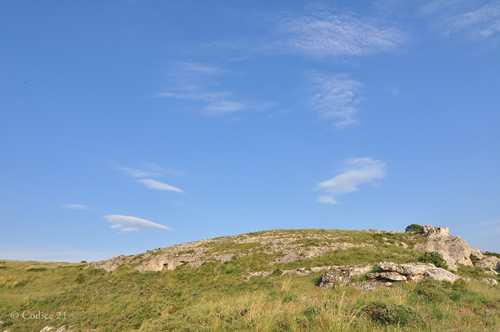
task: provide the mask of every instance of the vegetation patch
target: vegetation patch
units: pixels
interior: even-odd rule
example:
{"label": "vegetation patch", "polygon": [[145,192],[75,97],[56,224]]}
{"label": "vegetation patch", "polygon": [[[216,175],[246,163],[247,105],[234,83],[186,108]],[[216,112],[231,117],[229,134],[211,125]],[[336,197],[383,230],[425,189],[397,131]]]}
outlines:
{"label": "vegetation patch", "polygon": [[416,233],[421,234],[419,233],[423,233],[423,226],[418,224],[410,224],[412,225],[408,225],[405,229],[405,232]]}
{"label": "vegetation patch", "polygon": [[238,243],[228,240],[219,240],[214,243],[206,245],[211,248],[204,253],[208,255],[219,254],[229,254],[227,253],[236,254],[247,254],[250,250],[255,249],[262,247],[262,243],[258,242]]}
{"label": "vegetation patch", "polygon": [[435,265],[437,267],[445,269],[449,269],[446,262],[440,253],[436,252],[425,252],[425,253],[418,257],[418,262],[427,263],[431,263]]}
{"label": "vegetation patch", "polygon": [[487,256],[492,256],[496,257],[500,259],[500,253],[485,251],[487,252],[482,253]]}
{"label": "vegetation patch", "polygon": [[379,301],[369,302],[365,307],[363,307],[360,313],[367,316],[371,320],[383,325],[390,325],[407,326],[409,325],[418,326],[422,325],[422,320],[418,313],[408,307],[397,304],[389,304]]}
{"label": "vegetation patch", "polygon": [[26,271],[31,272],[38,272],[47,271],[47,268],[45,267],[34,267],[30,268]]}
{"label": "vegetation patch", "polygon": [[[41,320],[9,320],[9,313],[26,311],[52,313],[64,311],[67,318],[63,321],[51,323],[56,329],[63,325],[72,326],[73,331],[87,331],[93,329],[101,331],[340,331],[348,332],[367,331],[500,331],[500,291],[498,287],[474,281],[450,283],[430,280],[395,284],[390,288],[380,287],[366,292],[356,287],[341,285],[330,290],[315,286],[323,271],[312,272],[304,276],[282,274],[285,269],[374,264],[373,272],[378,272],[376,264],[383,261],[401,263],[414,262],[424,253],[409,248],[424,237],[409,233],[313,230],[293,230],[296,240],[320,239],[324,236],[332,236],[338,241],[364,244],[368,246],[328,251],[325,255],[288,263],[273,263],[285,255],[281,252],[274,252],[256,245],[259,236],[268,236],[271,232],[259,232],[249,245],[224,238],[213,241],[223,253],[228,247],[236,253],[232,259],[223,263],[207,262],[198,267],[183,265],[174,270],[155,272],[138,272],[128,265],[110,272],[77,264],[22,262],[7,261],[0,263],[7,268],[0,270],[0,317],[3,322],[2,331],[7,328],[12,331],[39,331],[49,324]],[[459,266],[458,274],[474,279],[493,277],[480,268]],[[288,245],[292,236],[286,231],[273,231],[272,234]],[[275,271],[270,276],[246,279],[250,272]],[[408,243],[408,248],[386,244],[391,241]],[[247,241],[252,237],[247,234],[243,237]]]}

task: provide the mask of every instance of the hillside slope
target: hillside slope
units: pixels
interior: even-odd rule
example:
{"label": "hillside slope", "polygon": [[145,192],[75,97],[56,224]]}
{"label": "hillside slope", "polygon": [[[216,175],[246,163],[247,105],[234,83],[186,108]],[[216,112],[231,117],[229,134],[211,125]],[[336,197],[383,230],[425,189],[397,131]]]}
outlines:
{"label": "hillside slope", "polygon": [[[478,331],[500,330],[500,288],[492,283],[500,280],[493,268],[500,260],[493,256],[485,256],[458,238],[452,237],[447,229],[430,227],[423,234],[374,231],[316,230],[273,230],[205,240],[156,249],[139,255],[121,256],[102,262],[78,264],[0,261],[0,331],[155,331],[443,331],[447,330]],[[417,283],[404,281],[380,282],[371,287],[359,287],[355,285],[371,282],[369,278],[389,277],[398,280],[412,280],[410,273],[397,275],[389,271],[411,268],[415,265],[405,263],[417,262],[429,245],[446,254],[458,264],[455,274],[445,271],[448,275],[457,275],[453,283],[425,279]],[[347,274],[349,278],[343,283],[331,284]],[[471,256],[477,266],[472,266]]]}
{"label": "hillside slope", "polygon": [[130,266],[139,271],[152,271],[173,270],[184,263],[194,268],[208,262],[224,262],[245,257],[258,256],[261,264],[284,268],[302,264],[306,267],[313,263],[346,264],[346,260],[353,264],[377,263],[384,260],[402,263],[413,261],[424,251],[437,251],[443,256],[450,270],[457,270],[457,264],[472,266],[471,254],[480,259],[484,257],[479,250],[471,248],[465,241],[455,236],[451,236],[448,228],[442,227],[424,226],[421,234],[409,232],[401,233],[375,230],[357,231],[315,229],[263,231],[191,242],[153,250],[138,255],[122,256],[92,264],[93,268],[102,268],[109,272],[121,266]]}

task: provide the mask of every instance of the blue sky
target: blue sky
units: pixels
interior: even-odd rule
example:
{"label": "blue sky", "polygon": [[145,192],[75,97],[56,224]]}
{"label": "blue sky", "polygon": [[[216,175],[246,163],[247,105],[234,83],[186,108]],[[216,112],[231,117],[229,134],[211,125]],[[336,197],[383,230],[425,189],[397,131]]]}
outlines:
{"label": "blue sky", "polygon": [[1,1],[0,5],[0,221],[0,259],[81,261],[103,259],[206,238],[270,229],[313,228],[402,230],[411,223],[446,226],[478,249],[500,252],[500,100],[500,1],[397,1],[393,0],[308,2],[302,1],[152,1]]}

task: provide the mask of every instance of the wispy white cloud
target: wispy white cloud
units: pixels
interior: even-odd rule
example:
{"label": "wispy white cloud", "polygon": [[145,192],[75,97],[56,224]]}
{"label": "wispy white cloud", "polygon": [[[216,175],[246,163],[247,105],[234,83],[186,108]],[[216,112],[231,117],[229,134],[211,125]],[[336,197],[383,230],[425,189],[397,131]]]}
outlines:
{"label": "wispy white cloud", "polygon": [[317,198],[317,202],[321,203],[330,204],[334,205],[339,204],[332,196],[326,195],[322,195]]}
{"label": "wispy white cloud", "polygon": [[166,98],[172,98],[201,103],[201,108],[205,114],[214,116],[234,113],[246,110],[252,107],[259,107],[256,103],[249,101],[240,99],[235,97],[232,91],[217,89],[212,86],[217,85],[212,81],[214,76],[219,75],[226,71],[217,67],[212,67],[204,64],[192,63],[181,63],[174,66],[170,73],[171,87],[161,92],[155,93],[155,97]]}
{"label": "wispy white cloud", "polygon": [[333,15],[326,13],[307,16],[294,17],[281,20],[276,29],[276,40],[268,44],[263,50],[274,54],[295,54],[320,58],[328,56],[352,56],[365,55],[392,50],[396,48],[406,40],[405,34],[398,29],[384,26],[376,22],[361,18],[356,18],[345,15]]}
{"label": "wispy white cloud", "polygon": [[435,26],[439,27],[445,37],[464,37],[471,40],[487,40],[497,42],[500,40],[500,2],[496,1],[481,4],[477,2],[462,0],[455,0],[451,1],[433,1],[421,7],[419,13],[422,16],[431,18]]}
{"label": "wispy white cloud", "polygon": [[85,210],[89,209],[89,207],[85,205],[79,204],[65,204],[60,207],[67,209],[81,210]]}
{"label": "wispy white cloud", "polygon": [[186,174],[183,171],[175,169],[164,168],[156,164],[151,163],[143,164],[144,168],[138,169],[123,167],[117,168],[122,171],[127,175],[132,177],[137,178],[137,182],[142,184],[147,188],[157,190],[172,191],[180,193],[184,193],[181,189],[176,187],[150,178],[155,177],[162,177],[166,174],[173,175],[182,175]]}
{"label": "wispy white cloud", "polygon": [[172,230],[172,228],[144,219],[136,217],[131,216],[117,215],[107,215],[103,217],[109,222],[113,224],[111,227],[120,229],[121,231],[126,232],[138,231],[141,229],[148,228],[159,229]]}
{"label": "wispy white cloud", "polygon": [[132,177],[140,178],[149,177],[157,177],[162,175],[161,173],[157,172],[150,171],[146,170],[135,169],[123,167],[118,168],[128,175]]}
{"label": "wispy white cloud", "polygon": [[359,123],[355,117],[358,111],[361,100],[359,93],[363,86],[361,82],[350,78],[347,74],[327,75],[315,72],[310,75],[310,79],[314,95],[310,100],[310,104],[313,109],[318,112],[322,118],[333,122],[335,128],[340,128]]}
{"label": "wispy white cloud", "polygon": [[185,175],[185,172],[181,170],[172,168],[165,168],[157,164],[153,163],[144,163],[140,169],[124,167],[118,167],[119,170],[123,171],[126,175],[137,178],[156,177],[162,177],[166,175],[172,175],[176,176],[181,175]]}
{"label": "wispy white cloud", "polygon": [[215,101],[205,106],[204,109],[208,114],[224,114],[236,112],[243,110],[248,106],[243,103],[239,102],[230,100],[218,100],[220,101]]}
{"label": "wispy white cloud", "polygon": [[159,190],[172,191],[180,193],[183,193],[183,190],[165,183],[152,179],[140,179],[136,181],[142,184],[146,187],[150,189]]}
{"label": "wispy white cloud", "polygon": [[362,158],[354,158],[346,160],[346,170],[342,173],[328,180],[322,182],[318,184],[318,188],[328,194],[318,197],[317,201],[321,203],[337,204],[335,197],[342,194],[357,191],[359,186],[366,183],[370,183],[375,180],[384,178],[386,174],[385,171],[385,163],[369,157]]}

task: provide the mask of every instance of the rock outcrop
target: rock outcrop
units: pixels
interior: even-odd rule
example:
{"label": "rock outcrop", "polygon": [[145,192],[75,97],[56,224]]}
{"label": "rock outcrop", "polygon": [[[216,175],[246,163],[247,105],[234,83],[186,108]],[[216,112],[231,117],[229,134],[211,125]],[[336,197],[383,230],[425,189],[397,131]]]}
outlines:
{"label": "rock outcrop", "polygon": [[494,285],[494,286],[498,285],[498,284],[497,280],[496,280],[492,278],[484,278],[480,280],[482,281],[482,282],[490,285]]}
{"label": "rock outcrop", "polygon": [[416,245],[416,248],[419,249],[430,252],[437,252],[441,254],[446,262],[450,270],[456,271],[458,268],[458,264],[469,266],[474,266],[469,256],[473,255],[480,259],[484,258],[483,255],[478,249],[471,248],[467,242],[457,236],[451,236],[450,233],[449,228],[443,227],[423,226],[423,235],[427,237],[427,241]]}
{"label": "rock outcrop", "polygon": [[72,330],[68,329],[67,330],[65,326],[63,326],[57,329],[55,327],[51,326],[46,326],[39,332],[72,332]]}
{"label": "rock outcrop", "polygon": [[485,257],[475,264],[475,266],[481,267],[486,269],[495,270],[499,272],[500,272],[500,259],[494,256],[485,256]]}
{"label": "rock outcrop", "polygon": [[[425,278],[441,281],[455,282],[461,278],[453,273],[444,269],[435,266],[429,263],[409,263],[405,264],[389,263],[381,263],[377,265],[378,272],[368,273],[366,276],[368,280],[376,281],[386,283],[390,283],[404,281],[418,281]],[[365,274],[373,269],[373,265],[365,265],[367,266],[344,267],[330,270],[323,275],[318,285],[319,287],[332,288],[336,285],[345,285],[351,283],[351,278]]]}
{"label": "rock outcrop", "polygon": [[245,234],[178,244],[170,247],[155,249],[139,255],[119,256],[109,260],[91,263],[88,267],[104,269],[109,272],[114,270],[122,265],[132,266],[139,271],[151,271],[174,270],[179,266],[185,264],[195,268],[206,262],[219,262],[223,263],[230,260],[235,256],[242,257],[258,252],[271,255],[280,253],[272,263],[285,263],[297,260],[318,257],[330,251],[349,249],[359,247],[371,247],[371,244],[363,243],[351,243],[343,241],[338,241],[327,234],[321,235],[312,235],[306,239],[311,240],[315,245],[305,245],[300,242],[305,239],[299,235],[282,236],[279,232],[269,231],[262,235],[256,235]]}
{"label": "rock outcrop", "polygon": [[[496,270],[500,263],[493,258],[484,259],[480,251],[471,247],[459,237],[450,235],[449,228],[443,227],[423,226],[423,234],[403,234],[392,232],[387,232],[376,230],[364,231],[308,230],[283,230],[265,231],[184,243],[164,248],[155,249],[142,254],[116,257],[109,260],[87,264],[91,268],[100,268],[110,272],[121,266],[128,266],[140,271],[150,271],[173,270],[184,264],[194,268],[209,262],[218,262],[223,263],[235,258],[239,258],[256,254],[271,257],[268,264],[284,263],[317,257],[340,250],[349,250],[355,248],[376,248],[393,246],[410,250],[414,249],[440,253],[445,260],[450,270],[457,270],[459,264],[472,266],[471,255],[476,256],[484,266]],[[295,271],[290,273],[298,274],[305,273]],[[399,278],[393,274],[391,278]]]}

